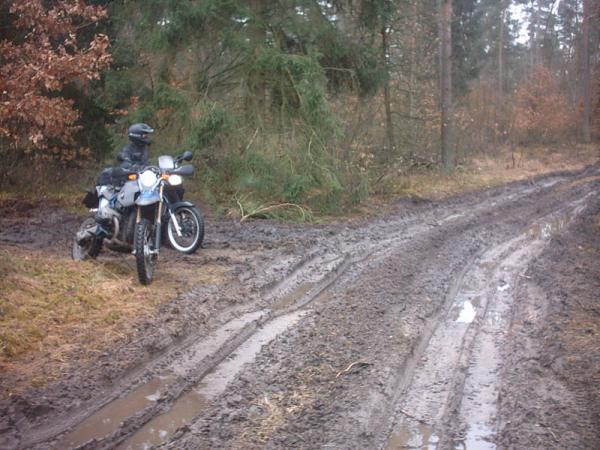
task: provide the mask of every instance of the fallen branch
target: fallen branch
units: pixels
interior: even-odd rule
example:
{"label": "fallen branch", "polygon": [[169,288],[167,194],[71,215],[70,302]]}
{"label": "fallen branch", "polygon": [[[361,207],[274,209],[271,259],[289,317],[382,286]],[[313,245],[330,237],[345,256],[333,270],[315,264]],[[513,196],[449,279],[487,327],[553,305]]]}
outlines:
{"label": "fallen branch", "polygon": [[355,366],[360,365],[360,367],[365,367],[373,364],[370,363],[361,361],[357,361],[352,363],[347,367],[347,368],[337,373],[336,378],[335,376],[336,380],[338,378],[345,373],[347,373]]}
{"label": "fallen branch", "polygon": [[235,197],[235,199],[240,210],[241,218],[240,223],[244,222],[246,219],[254,217],[279,208],[295,208],[299,210],[302,216],[302,221],[306,221],[307,213],[310,213],[310,210],[297,204],[291,203],[284,203],[273,205],[261,205],[255,208],[250,211],[246,211],[243,206],[239,198]]}

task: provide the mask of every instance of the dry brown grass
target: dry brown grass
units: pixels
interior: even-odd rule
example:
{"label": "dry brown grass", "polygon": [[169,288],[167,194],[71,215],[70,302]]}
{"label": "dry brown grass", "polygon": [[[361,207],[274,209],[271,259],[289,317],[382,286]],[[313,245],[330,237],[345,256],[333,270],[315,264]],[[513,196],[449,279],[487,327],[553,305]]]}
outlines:
{"label": "dry brown grass", "polygon": [[0,378],[0,390],[5,395],[33,386],[41,385],[67,371],[73,355],[81,350],[89,357],[133,335],[136,324],[150,318],[155,312],[158,305],[170,301],[179,292],[184,291],[196,284],[217,282],[224,274],[224,267],[203,265],[199,271],[194,265],[178,263],[160,265],[156,281],[149,288],[137,284],[132,258],[128,257],[106,261],[78,262],[48,252],[28,250],[13,246],[0,247],[0,367],[4,376]]}
{"label": "dry brown grass", "polygon": [[303,369],[295,374],[283,391],[275,393],[266,394],[255,399],[254,404],[259,411],[251,415],[241,431],[234,445],[235,448],[263,448],[277,431],[291,422],[294,416],[303,415],[305,411],[310,411],[318,397],[324,397],[325,393],[319,390],[329,389],[331,385],[339,382],[335,377],[335,369],[327,364],[303,367]]}
{"label": "dry brown grass", "polygon": [[578,170],[597,162],[600,157],[600,149],[595,145],[579,145],[555,149],[544,147],[519,148],[513,153],[506,149],[500,150],[492,155],[484,155],[472,158],[469,162],[458,167],[454,173],[448,175],[439,170],[428,170],[414,171],[399,175],[393,180],[387,179],[384,189],[393,197],[406,195],[425,198],[438,199],[462,193],[500,185],[514,181],[531,179],[538,175],[552,172],[568,170]]}

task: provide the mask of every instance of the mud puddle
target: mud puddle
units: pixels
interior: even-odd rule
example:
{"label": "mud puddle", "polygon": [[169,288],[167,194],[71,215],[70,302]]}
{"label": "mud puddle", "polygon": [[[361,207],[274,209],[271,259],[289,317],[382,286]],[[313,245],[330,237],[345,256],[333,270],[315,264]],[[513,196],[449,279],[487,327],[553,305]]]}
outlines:
{"label": "mud puddle", "polygon": [[[234,319],[221,327],[196,346],[189,348],[185,360],[175,365],[167,372],[150,380],[123,397],[111,402],[89,417],[59,441],[56,448],[77,448],[93,441],[101,441],[117,433],[125,421],[143,413],[147,408],[157,406],[167,396],[171,387],[176,388],[182,378],[191,374],[197,365],[201,365],[203,361],[218,352],[226,343],[246,326],[261,318],[264,312],[256,312]],[[224,391],[229,383],[242,369],[245,364],[252,362],[262,347],[293,326],[306,314],[306,309],[280,316],[268,322],[255,332],[199,382],[173,402],[167,412],[158,414],[154,417],[117,448],[122,449],[146,449],[166,441],[178,429],[191,423],[192,419],[206,409],[212,400]]]}
{"label": "mud puddle", "polygon": [[434,432],[432,427],[423,423],[413,422],[412,423],[402,422],[391,436],[385,448],[387,450],[415,449],[424,450],[435,450],[439,442],[439,438]]}
{"label": "mud puddle", "polygon": [[167,441],[176,430],[191,423],[193,418],[202,412],[209,405],[210,401],[225,391],[226,387],[241,371],[244,365],[251,363],[263,347],[294,325],[305,315],[308,311],[298,311],[277,318],[269,322],[246,341],[231,355],[217,366],[211,373],[204,377],[201,383],[176,401],[167,413],[155,417],[138,431],[130,438],[117,448],[121,450],[135,450],[146,449]]}
{"label": "mud puddle", "polygon": [[230,321],[200,342],[187,348],[184,356],[167,371],[135,389],[126,395],[111,402],[87,418],[61,440],[57,448],[75,448],[93,440],[101,440],[116,433],[121,426],[122,422],[140,413],[145,409],[156,404],[168,391],[169,387],[174,385],[178,375],[184,377],[190,373],[197,365],[220,349],[232,335],[242,330],[245,326],[262,317],[262,312],[248,314]]}
{"label": "mud puddle", "polygon": [[56,448],[76,448],[92,440],[98,440],[110,435],[117,430],[122,422],[136,414],[157,401],[175,379],[171,376],[153,378],[152,380],[136,389],[126,396],[113,401],[83,422],[74,430],[68,434],[57,444]]}
{"label": "mud puddle", "polygon": [[177,400],[171,408],[168,413],[156,416],[128,440],[116,448],[122,450],[149,449],[164,442],[178,429],[190,424],[193,418],[208,407],[210,403],[208,399],[201,393],[194,389],[185,394]]}
{"label": "mud puddle", "polygon": [[454,446],[455,450],[495,450],[497,447],[495,443],[486,439],[492,439],[495,434],[495,430],[492,430],[486,423],[473,423],[468,426],[464,439],[459,439]]}

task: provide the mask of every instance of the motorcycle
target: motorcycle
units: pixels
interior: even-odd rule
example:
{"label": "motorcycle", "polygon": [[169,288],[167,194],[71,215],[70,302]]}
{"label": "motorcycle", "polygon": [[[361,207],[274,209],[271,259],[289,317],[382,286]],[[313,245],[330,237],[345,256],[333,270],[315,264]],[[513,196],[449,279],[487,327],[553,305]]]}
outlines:
{"label": "motorcycle", "polygon": [[158,157],[158,166],[148,166],[137,169],[107,169],[110,176],[127,180],[123,183],[105,183],[99,182],[95,189],[87,192],[82,202],[96,216],[87,218],[81,225],[75,237],[72,252],[73,259],[78,260],[96,258],[104,247],[119,252],[131,252],[135,255],[137,272],[140,283],[147,285],[152,282],[161,244],[164,239],[177,251],[191,255],[201,246],[204,235],[204,222],[202,216],[192,203],[183,200],[182,177],[193,175],[193,166],[179,164],[192,159],[192,152],[187,151],[176,158],[167,155]]}

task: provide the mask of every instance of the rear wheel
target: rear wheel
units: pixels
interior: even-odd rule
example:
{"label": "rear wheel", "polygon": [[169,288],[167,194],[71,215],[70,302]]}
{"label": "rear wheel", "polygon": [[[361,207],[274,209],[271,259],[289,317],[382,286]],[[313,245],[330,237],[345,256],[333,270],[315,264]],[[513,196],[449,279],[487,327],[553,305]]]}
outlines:
{"label": "rear wheel", "polygon": [[167,234],[169,242],[174,249],[182,253],[191,254],[195,252],[202,244],[204,236],[204,222],[202,217],[196,208],[188,206],[180,206],[175,210],[174,214],[179,229],[179,233],[172,217],[170,217],[167,226]]}
{"label": "rear wheel", "polygon": [[146,285],[150,284],[153,280],[154,268],[157,259],[157,255],[154,251],[154,225],[146,219],[141,219],[139,223],[136,224],[134,240],[135,253],[138,278],[141,284]]}
{"label": "rear wheel", "polygon": [[[75,260],[95,259],[100,253],[102,246],[102,239],[97,238],[95,235],[96,223],[94,219],[90,217],[83,222],[75,236],[72,249],[72,258]],[[89,236],[82,240],[81,236],[89,233]]]}

